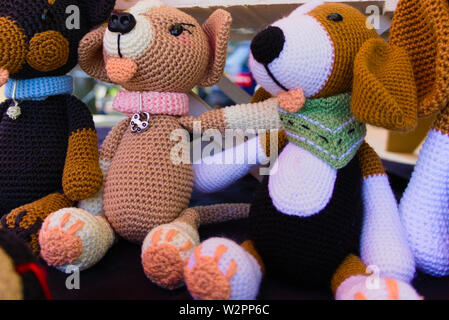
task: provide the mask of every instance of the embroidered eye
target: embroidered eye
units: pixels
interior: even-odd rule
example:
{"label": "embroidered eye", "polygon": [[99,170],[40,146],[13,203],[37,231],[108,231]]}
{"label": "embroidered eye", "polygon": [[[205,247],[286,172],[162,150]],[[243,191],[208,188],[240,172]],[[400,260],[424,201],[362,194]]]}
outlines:
{"label": "embroidered eye", "polygon": [[169,32],[170,30],[170,34],[176,37],[180,36],[185,30],[187,32],[191,34],[193,33],[184,26],[188,26],[193,27],[195,26],[191,24],[181,23],[176,23],[171,26]]}
{"label": "embroidered eye", "polygon": [[337,13],[330,13],[327,17],[328,20],[336,22],[340,22],[343,21],[343,16],[341,14]]}

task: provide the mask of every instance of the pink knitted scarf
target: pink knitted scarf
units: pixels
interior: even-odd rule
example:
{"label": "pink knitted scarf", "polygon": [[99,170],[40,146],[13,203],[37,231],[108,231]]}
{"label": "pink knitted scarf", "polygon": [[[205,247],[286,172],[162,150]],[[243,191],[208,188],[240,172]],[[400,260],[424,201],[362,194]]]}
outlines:
{"label": "pink knitted scarf", "polygon": [[173,115],[178,116],[187,115],[189,111],[189,100],[187,94],[183,93],[153,92],[134,92],[121,90],[123,91],[119,91],[113,102],[113,109],[127,115],[131,115],[142,112],[147,112],[151,115]]}

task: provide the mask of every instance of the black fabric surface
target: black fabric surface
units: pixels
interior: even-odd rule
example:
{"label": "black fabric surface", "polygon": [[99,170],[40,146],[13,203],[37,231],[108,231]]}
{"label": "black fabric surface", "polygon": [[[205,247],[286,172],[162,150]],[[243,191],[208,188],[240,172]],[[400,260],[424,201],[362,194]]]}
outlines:
{"label": "black fabric surface", "polygon": [[[163,300],[190,299],[190,295],[185,288],[170,291],[159,288],[146,278],[142,269],[140,258],[140,246],[120,240],[95,267],[80,273],[80,289],[68,290],[65,285],[68,275],[52,268],[47,268],[49,276],[49,284],[55,299],[140,299]],[[292,284],[285,280],[279,280],[267,275],[263,280],[258,299],[269,300],[303,300],[332,299],[332,294],[328,288],[321,289],[307,288]],[[251,176],[247,176],[231,187],[218,193],[207,195],[194,192],[190,206],[204,205],[218,203],[238,203],[251,201],[260,183]],[[200,235],[203,240],[215,236],[223,236],[239,242],[249,239],[249,220],[238,221],[200,227]],[[414,285],[418,292],[427,299],[442,299],[449,300],[449,277],[443,278],[435,278],[418,273]],[[390,162],[383,162],[389,174],[391,184],[398,199],[407,185],[413,167]],[[103,140],[108,130],[100,128],[99,133],[100,141]]]}

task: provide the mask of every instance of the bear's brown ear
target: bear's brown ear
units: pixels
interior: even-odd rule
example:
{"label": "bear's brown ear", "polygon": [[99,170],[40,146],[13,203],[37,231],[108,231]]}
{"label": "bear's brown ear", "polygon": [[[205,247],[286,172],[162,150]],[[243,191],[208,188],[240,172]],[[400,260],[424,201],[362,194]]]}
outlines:
{"label": "bear's brown ear", "polygon": [[418,116],[425,117],[445,107],[449,102],[449,2],[446,0],[400,0],[394,15],[389,43],[404,49],[410,57],[414,73],[414,76],[417,88],[418,102]]}
{"label": "bear's brown ear", "polygon": [[94,30],[89,33],[81,40],[78,51],[79,57],[79,65],[86,73],[92,77],[101,81],[110,82],[110,80],[107,75],[103,53],[103,38],[106,28],[107,27],[101,27]]}
{"label": "bear's brown ear", "polygon": [[417,111],[418,105],[416,87],[414,80],[412,66],[409,58],[405,51],[398,47],[388,45],[382,38],[373,38],[365,42],[356,56],[354,67],[353,92],[352,91],[351,109],[353,113],[360,121],[377,126],[393,130],[407,131],[415,128],[417,121]]}
{"label": "bear's brown ear", "polygon": [[230,29],[232,21],[232,17],[226,10],[219,9],[212,13],[212,14],[203,25],[203,29],[208,37],[211,53],[210,62],[205,76],[202,80],[199,85],[205,87],[214,85],[220,81],[224,70],[227,52],[227,47],[230,36]]}

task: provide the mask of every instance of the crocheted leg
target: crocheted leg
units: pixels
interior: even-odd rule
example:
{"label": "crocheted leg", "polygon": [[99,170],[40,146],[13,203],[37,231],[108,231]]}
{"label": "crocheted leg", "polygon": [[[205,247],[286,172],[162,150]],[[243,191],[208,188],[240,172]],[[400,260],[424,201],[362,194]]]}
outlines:
{"label": "crocheted leg", "polygon": [[39,231],[44,220],[49,214],[59,209],[73,205],[73,202],[64,195],[59,193],[53,193],[41,199],[13,210],[8,214],[2,217],[1,222],[1,228],[10,229],[26,242],[28,243],[34,254],[38,255],[40,250],[39,246],[38,237]]}
{"label": "crocheted leg", "polygon": [[368,144],[364,143],[359,150],[359,158],[361,165],[363,177],[363,183],[362,187],[364,206],[364,214],[363,229],[360,244],[360,252],[363,262],[369,265],[374,265],[378,267],[382,277],[390,277],[410,283],[415,275],[415,265],[413,255],[408,243],[405,231],[401,222],[397,203],[386,174],[384,170],[380,159],[375,152]]}
{"label": "crocheted leg", "polygon": [[241,246],[230,240],[222,238],[210,238],[195,249],[185,268],[185,279],[188,290],[195,299],[210,300],[232,300],[255,299],[258,293],[260,284],[262,277],[262,268],[258,262],[259,258],[254,257],[255,252],[254,247],[247,243]]}
{"label": "crocheted leg", "polygon": [[447,190],[449,182],[449,135],[433,128],[429,133],[423,146],[417,163],[408,186],[403,195],[399,208],[401,218],[407,232],[408,239],[413,251],[417,267],[428,274],[435,276],[449,276],[449,194]]}
{"label": "crocheted leg", "polygon": [[96,264],[106,253],[113,244],[115,237],[113,230],[103,215],[93,215],[83,209],[73,208],[64,208],[48,216],[44,223],[41,231],[39,235],[39,241],[41,248],[41,256],[48,264],[64,272],[70,266],[77,266],[82,271]]}
{"label": "crocheted leg", "polygon": [[179,218],[169,224],[162,225],[154,229],[148,234],[143,243],[141,256],[143,268],[146,275],[151,281],[160,286],[169,289],[174,289],[183,285],[184,275],[184,266],[193,249],[198,245],[200,241],[198,232],[199,220],[199,214],[193,209],[186,209]]}
{"label": "crocheted leg", "polygon": [[361,259],[353,255],[349,255],[343,262],[335,274],[332,280],[332,289],[335,295],[336,300],[418,300],[422,299],[417,293],[411,285],[403,281],[390,278],[382,278],[375,274],[371,275],[366,275],[366,268]]}

